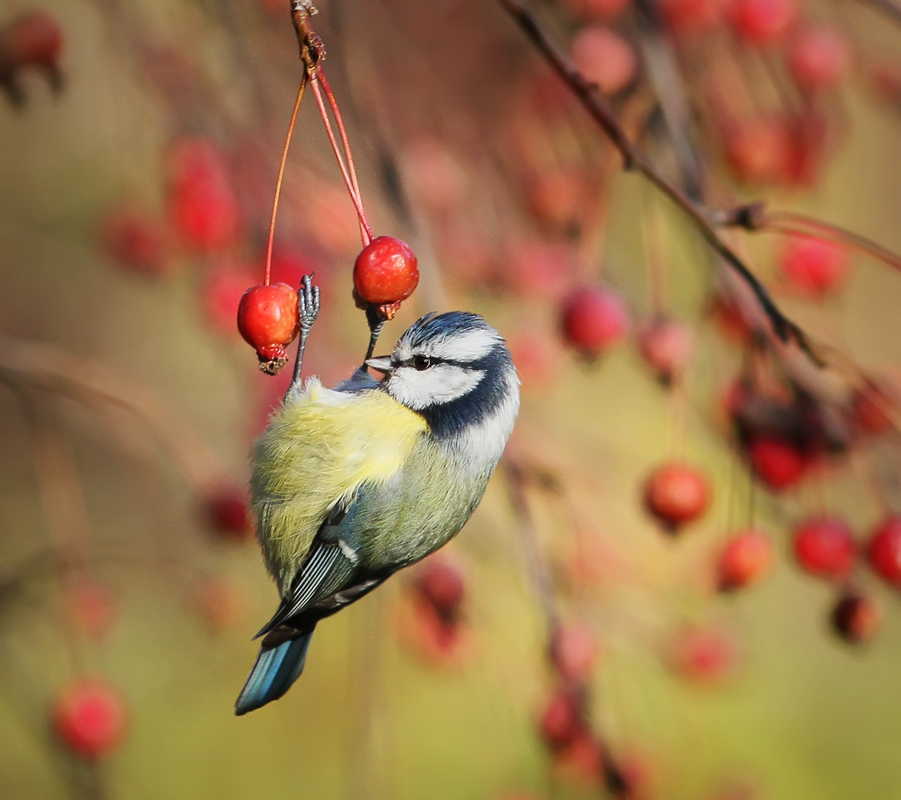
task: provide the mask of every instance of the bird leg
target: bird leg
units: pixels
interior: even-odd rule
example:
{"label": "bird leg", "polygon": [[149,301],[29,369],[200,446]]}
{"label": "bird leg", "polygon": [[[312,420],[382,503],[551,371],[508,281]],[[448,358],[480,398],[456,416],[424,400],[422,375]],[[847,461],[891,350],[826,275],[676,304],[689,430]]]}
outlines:
{"label": "bird leg", "polygon": [[378,339],[384,327],[386,320],[379,306],[372,304],[367,304],[365,311],[367,321],[370,331],[370,338],[364,362],[359,369],[363,373],[368,374],[369,367],[365,362],[373,357]]}
{"label": "bird leg", "polygon": [[319,287],[313,284],[311,275],[306,275],[302,278],[298,293],[299,342],[291,383],[286,396],[299,389],[301,385],[301,372],[306,342],[313,325],[317,318],[321,307],[320,291]]}

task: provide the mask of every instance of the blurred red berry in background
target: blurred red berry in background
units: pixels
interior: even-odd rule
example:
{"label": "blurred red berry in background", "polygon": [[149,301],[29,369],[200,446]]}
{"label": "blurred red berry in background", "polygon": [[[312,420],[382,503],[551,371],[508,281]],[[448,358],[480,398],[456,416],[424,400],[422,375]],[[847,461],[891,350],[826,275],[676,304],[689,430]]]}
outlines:
{"label": "blurred red berry in background", "polygon": [[872,598],[853,590],[843,594],[834,607],[831,614],[831,621],[833,629],[840,637],[850,644],[857,644],[864,643],[872,639],[880,630],[882,621],[882,611],[878,604]]}
{"label": "blurred red berry in background", "polygon": [[867,546],[866,553],[867,559],[871,567],[881,578],[894,587],[901,588],[901,517],[892,515],[882,521],[873,532]]}
{"label": "blurred red berry in background", "polygon": [[796,527],[793,534],[793,549],[799,565],[807,572],[815,576],[830,579],[842,579],[848,576],[854,568],[857,552],[856,544],[851,530],[842,519],[835,517],[816,517],[803,522]]}
{"label": "blurred red berry in background", "polygon": [[102,679],[83,679],[63,688],[54,700],[52,712],[52,720],[55,731],[63,746],[77,756],[91,760],[101,759],[121,744],[125,736],[127,724],[125,703],[119,693]]}
{"label": "blurred red berry in background", "polygon": [[720,551],[717,563],[717,584],[720,591],[734,591],[760,582],[771,570],[775,555],[772,543],[768,536],[760,530],[749,529],[733,535],[728,539]]}
{"label": "blurred red berry in background", "polygon": [[712,492],[709,482],[700,470],[685,464],[671,463],[657,468],[646,480],[644,486],[644,503],[647,510],[668,530],[674,533],[686,524],[696,520],[702,516],[710,504]]}
{"label": "blurred red berry in background", "polygon": [[779,262],[782,273],[791,286],[806,296],[813,298],[820,298],[837,288],[845,278],[850,266],[850,262],[847,252],[835,244],[818,239],[806,237],[795,237],[786,243],[779,256]]}
{"label": "blurred red berry in background", "polygon": [[562,329],[565,340],[583,355],[590,357],[596,357],[620,342],[629,329],[629,317],[626,305],[620,295],[612,291],[598,287],[587,286],[577,289],[570,293],[564,301],[562,311]]}

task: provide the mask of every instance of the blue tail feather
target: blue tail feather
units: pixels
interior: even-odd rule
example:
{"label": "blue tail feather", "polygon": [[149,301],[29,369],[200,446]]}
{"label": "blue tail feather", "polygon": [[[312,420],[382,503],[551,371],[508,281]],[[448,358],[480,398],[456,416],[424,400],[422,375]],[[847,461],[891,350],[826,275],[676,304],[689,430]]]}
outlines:
{"label": "blue tail feather", "polygon": [[259,708],[284,695],[301,674],[304,668],[306,656],[313,633],[312,629],[295,637],[267,647],[265,640],[255,663],[235,705],[235,714],[240,715]]}

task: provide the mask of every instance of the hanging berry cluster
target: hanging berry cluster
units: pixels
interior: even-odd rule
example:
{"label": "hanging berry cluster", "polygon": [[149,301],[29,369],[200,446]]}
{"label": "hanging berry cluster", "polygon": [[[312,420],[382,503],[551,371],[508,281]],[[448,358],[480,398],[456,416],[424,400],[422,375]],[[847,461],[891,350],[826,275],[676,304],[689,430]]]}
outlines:
{"label": "hanging berry cluster", "polygon": [[[271,266],[276,216],[287,157],[300,105],[307,85],[311,88],[332,149],[358,218],[363,247],[356,259],[353,272],[353,295],[357,305],[366,312],[373,336],[369,356],[384,321],[392,319],[403,301],[411,295],[418,284],[419,276],[417,258],[409,246],[398,238],[385,235],[374,237],[365,214],[356,170],[347,133],[340,110],[323,68],[326,52],[322,41],[310,26],[309,18],[317,12],[309,2],[294,2],[293,15],[304,70],[290,124],[278,176],[271,218],[267,249],[264,283],[248,289],[242,297],[238,311],[238,327],[242,336],[257,352],[261,370],[271,375],[277,374],[287,361],[286,347],[293,342],[299,332],[296,290],[285,284],[271,284]],[[328,111],[334,115],[337,137]]]}

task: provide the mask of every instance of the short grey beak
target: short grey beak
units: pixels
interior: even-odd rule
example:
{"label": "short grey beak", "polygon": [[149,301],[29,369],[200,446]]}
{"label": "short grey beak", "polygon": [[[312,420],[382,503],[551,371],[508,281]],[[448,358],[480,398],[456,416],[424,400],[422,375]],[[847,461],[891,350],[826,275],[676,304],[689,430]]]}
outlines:
{"label": "short grey beak", "polygon": [[390,356],[383,356],[369,359],[364,362],[368,367],[384,374],[390,374],[393,370],[391,363]]}

